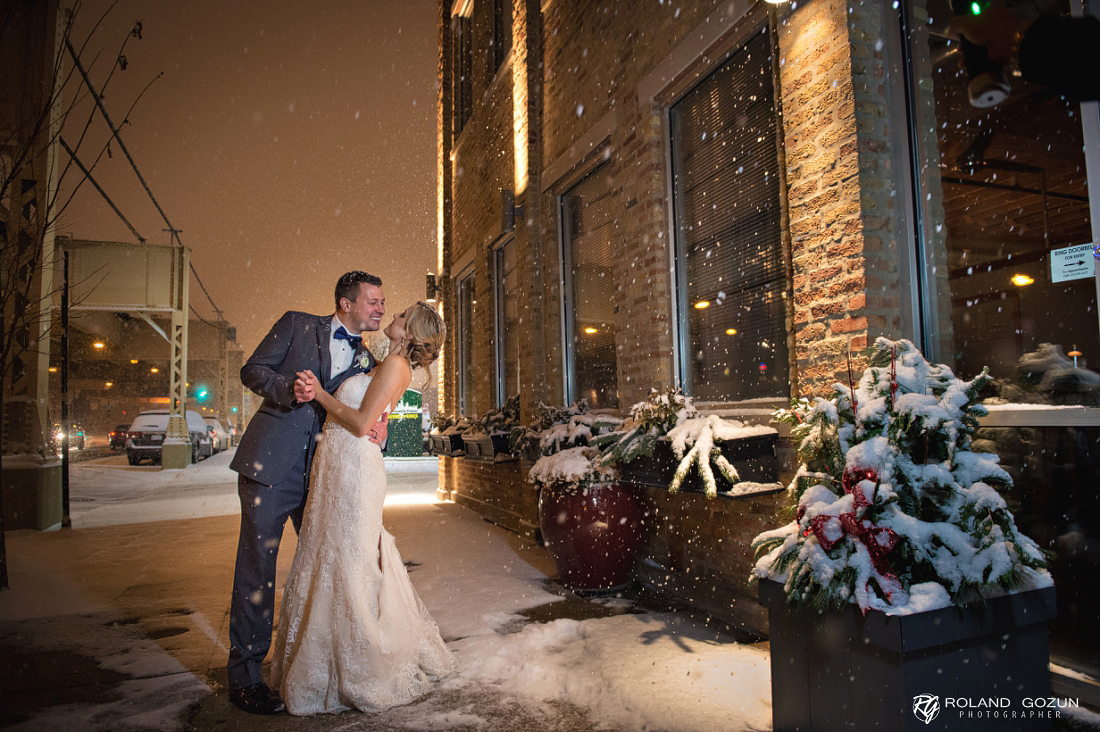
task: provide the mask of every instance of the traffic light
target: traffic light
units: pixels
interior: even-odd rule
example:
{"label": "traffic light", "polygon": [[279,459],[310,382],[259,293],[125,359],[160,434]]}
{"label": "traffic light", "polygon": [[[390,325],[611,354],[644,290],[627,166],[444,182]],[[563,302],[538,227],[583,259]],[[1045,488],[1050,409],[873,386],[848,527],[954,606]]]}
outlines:
{"label": "traffic light", "polygon": [[194,392],[195,400],[200,404],[204,404],[210,399],[210,389],[204,384],[196,384]]}

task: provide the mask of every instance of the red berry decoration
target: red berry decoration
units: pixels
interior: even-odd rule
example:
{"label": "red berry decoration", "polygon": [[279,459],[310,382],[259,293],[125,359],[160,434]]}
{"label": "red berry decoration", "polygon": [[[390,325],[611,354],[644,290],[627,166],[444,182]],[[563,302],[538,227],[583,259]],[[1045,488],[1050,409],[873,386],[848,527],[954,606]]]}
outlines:
{"label": "red berry decoration", "polygon": [[877,484],[878,478],[876,471],[872,469],[847,468],[842,475],[842,485],[846,493],[852,493],[857,485],[865,479]]}

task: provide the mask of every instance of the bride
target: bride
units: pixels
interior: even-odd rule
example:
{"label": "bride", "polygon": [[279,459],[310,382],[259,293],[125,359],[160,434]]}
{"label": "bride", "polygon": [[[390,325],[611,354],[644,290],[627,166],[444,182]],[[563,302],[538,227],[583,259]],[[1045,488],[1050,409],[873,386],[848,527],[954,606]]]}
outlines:
{"label": "bride", "polygon": [[297,376],[329,413],[313,464],[305,514],[291,571],[283,595],[273,663],[273,676],[290,714],[303,715],[352,709],[376,711],[411,702],[431,690],[432,682],[452,671],[454,662],[435,624],[412,585],[393,538],[381,525],[386,485],[385,467],[379,446],[366,439],[369,429],[403,396],[415,368],[427,369],[438,357],[446,329],[440,315],[426,303],[418,302],[396,317],[384,330],[390,341],[389,357],[369,374],[357,374],[343,383],[333,397],[321,388],[313,372],[303,371]]}

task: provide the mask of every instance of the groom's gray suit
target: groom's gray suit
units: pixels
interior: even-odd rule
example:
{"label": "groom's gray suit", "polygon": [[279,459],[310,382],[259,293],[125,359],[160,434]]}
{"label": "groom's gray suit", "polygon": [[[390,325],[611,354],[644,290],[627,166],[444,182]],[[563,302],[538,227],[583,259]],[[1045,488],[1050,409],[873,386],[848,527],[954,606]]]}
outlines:
{"label": "groom's gray suit", "polygon": [[[321,316],[289,311],[280,318],[241,369],[241,383],[265,399],[252,418],[240,442],[230,467],[238,473],[242,516],[230,613],[228,679],[230,688],[241,688],[262,682],[261,665],[269,649],[272,630],[278,545],[287,519],[291,519],[296,530],[300,529],[311,462],[326,413],[316,402],[298,403],[292,391],[297,372],[308,369],[316,374],[324,390],[332,394],[347,377],[372,369],[376,361],[361,344],[350,368],[332,377],[330,347],[332,315]],[[358,365],[360,352],[369,354],[367,368]]]}

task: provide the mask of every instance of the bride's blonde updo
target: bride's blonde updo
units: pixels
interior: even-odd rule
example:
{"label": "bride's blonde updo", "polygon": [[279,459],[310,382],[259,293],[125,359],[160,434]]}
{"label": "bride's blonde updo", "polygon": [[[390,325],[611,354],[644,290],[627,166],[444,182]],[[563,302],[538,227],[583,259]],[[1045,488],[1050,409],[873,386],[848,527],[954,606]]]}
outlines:
{"label": "bride's blonde updo", "polygon": [[446,327],[441,316],[433,307],[419,300],[405,323],[406,341],[405,353],[414,369],[418,367],[426,370],[438,359],[446,334]]}

